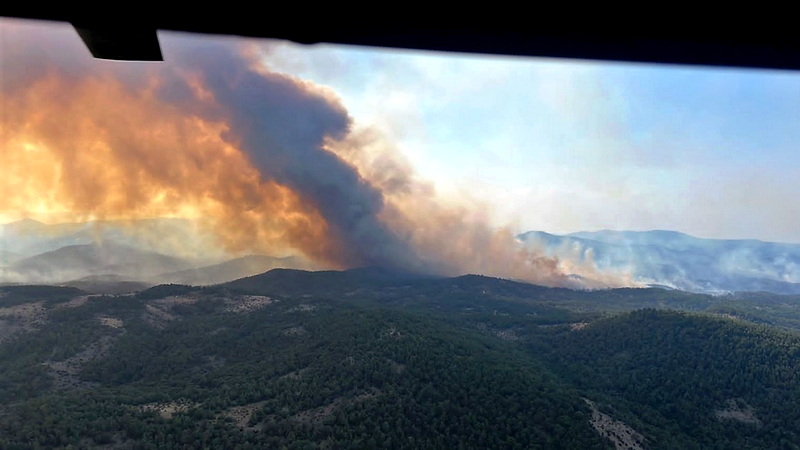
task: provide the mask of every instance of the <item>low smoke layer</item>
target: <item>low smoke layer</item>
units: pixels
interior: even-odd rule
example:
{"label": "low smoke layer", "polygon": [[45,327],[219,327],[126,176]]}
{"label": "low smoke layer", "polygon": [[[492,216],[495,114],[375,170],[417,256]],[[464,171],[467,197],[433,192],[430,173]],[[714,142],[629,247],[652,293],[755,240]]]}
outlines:
{"label": "low smoke layer", "polygon": [[618,280],[601,278],[589,264],[574,265],[518,246],[509,230],[492,230],[482,212],[472,205],[441,201],[379,134],[356,128],[336,96],[325,89],[268,69],[253,42],[172,35],[161,35],[165,63],[153,64],[94,61],[69,27],[10,24],[3,27],[2,127],[0,165],[5,170],[0,185],[0,214],[23,217],[57,216],[71,220],[129,219],[166,216],[199,218],[213,232],[222,247],[233,254],[297,252],[335,269],[371,265],[396,269],[452,275],[468,272],[515,278],[551,285],[580,285],[571,274],[583,275],[584,285],[618,284]]}

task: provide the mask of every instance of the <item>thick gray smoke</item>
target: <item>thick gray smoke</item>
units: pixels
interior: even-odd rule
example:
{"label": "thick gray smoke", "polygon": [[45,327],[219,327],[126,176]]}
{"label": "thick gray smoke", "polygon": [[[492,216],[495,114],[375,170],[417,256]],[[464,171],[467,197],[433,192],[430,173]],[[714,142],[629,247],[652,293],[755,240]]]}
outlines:
{"label": "thick gray smoke", "polygon": [[[164,49],[166,56],[174,58],[181,71],[189,70],[210,94],[221,111],[212,111],[225,117],[231,128],[222,136],[248,155],[264,178],[289,188],[305,202],[321,213],[328,225],[328,230],[340,244],[339,254],[326,256],[346,266],[371,265],[404,269],[423,270],[410,246],[377,218],[384,206],[382,193],[363,179],[356,169],[325,148],[326,141],[343,139],[350,131],[351,119],[336,99],[311,86],[287,76],[259,69],[258,63],[222,44],[212,43],[199,44],[178,39]],[[192,95],[185,77],[174,77],[163,87],[162,96],[176,101],[175,90]]]}

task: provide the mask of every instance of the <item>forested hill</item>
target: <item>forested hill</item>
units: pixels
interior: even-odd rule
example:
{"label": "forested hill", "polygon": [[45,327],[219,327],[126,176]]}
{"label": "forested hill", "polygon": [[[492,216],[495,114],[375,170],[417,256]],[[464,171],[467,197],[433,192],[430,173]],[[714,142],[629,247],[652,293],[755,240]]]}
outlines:
{"label": "forested hill", "polygon": [[525,350],[478,327],[472,319],[451,321],[447,316],[386,308],[368,301],[296,298],[243,295],[171,286],[139,296],[101,296],[48,303],[34,300],[15,311],[35,313],[29,322],[17,321],[21,330],[0,347],[0,401],[3,405],[0,426],[0,448],[85,446],[91,448],[387,448],[450,448],[454,445],[487,448],[609,448],[608,444],[590,425],[590,410],[576,390],[561,382]]}
{"label": "forested hill", "polygon": [[0,288],[0,448],[498,448],[687,448],[798,448],[800,436],[800,335],[763,323],[796,308],[795,298],[751,294],[733,297],[714,297],[657,289],[578,291],[546,288],[487,277],[430,278],[371,269],[344,272],[277,271],[209,288],[164,284],[133,295],[90,295],[73,288],[24,286]]}
{"label": "forested hill", "polygon": [[550,343],[552,367],[562,378],[599,403],[604,403],[612,413],[635,428],[651,430],[649,436],[656,448],[798,448],[800,433],[798,405],[800,401],[800,339],[797,334],[782,332],[766,326],[712,316],[652,310],[642,310],[592,322],[578,332],[561,334]]}
{"label": "forested hill", "polygon": [[466,275],[452,278],[434,277],[398,272],[377,268],[365,268],[345,271],[329,271],[313,272],[300,270],[280,269],[207,288],[246,294],[315,298],[342,298],[379,300],[385,304],[434,308],[449,308],[468,304],[475,308],[476,303],[491,310],[494,304],[486,300],[503,300],[506,305],[518,303],[535,308],[545,305],[563,310],[609,313],[651,308],[709,312],[787,328],[800,330],[800,295],[782,295],[763,292],[741,292],[723,295],[711,295],[659,288],[626,288],[591,290],[586,291],[538,286],[527,283],[478,275]]}
{"label": "forested hill", "polygon": [[370,298],[409,303],[450,301],[457,302],[465,298],[481,298],[514,299],[527,302],[542,302],[567,307],[577,307],[603,311],[632,309],[663,306],[680,309],[704,309],[718,302],[718,298],[710,295],[655,288],[625,288],[590,291],[545,287],[522,282],[478,275],[466,275],[452,278],[427,276],[369,267],[344,271],[321,271],[317,272],[285,269],[276,269],[257,275],[222,284],[215,287],[242,293],[270,295],[303,296],[330,298],[347,297]]}

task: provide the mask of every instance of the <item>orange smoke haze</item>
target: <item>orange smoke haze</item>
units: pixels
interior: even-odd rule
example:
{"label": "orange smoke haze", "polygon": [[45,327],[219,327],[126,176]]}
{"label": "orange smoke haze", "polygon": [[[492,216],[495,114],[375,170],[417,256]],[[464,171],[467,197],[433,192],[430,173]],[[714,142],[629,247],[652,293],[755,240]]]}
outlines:
{"label": "orange smoke haze", "polygon": [[[514,278],[550,285],[577,285],[567,274],[577,273],[602,284],[621,284],[615,280],[604,280],[590,267],[579,267],[520,249],[509,230],[493,230],[476,206],[443,201],[379,135],[368,130],[353,130],[350,118],[332,94],[310,84],[268,70],[241,41],[214,42],[161,35],[166,63],[141,65],[93,61],[84,49],[59,43],[78,36],[59,31],[61,42],[21,26],[5,32],[18,48],[0,53],[0,65],[9,74],[2,79],[0,154],[0,216],[71,220],[194,217],[216,236],[220,246],[232,254],[299,252],[323,265],[339,269],[367,264],[450,275],[470,272]],[[46,56],[35,50],[43,45],[54,49]]]}
{"label": "orange smoke haze", "polygon": [[[224,120],[208,120],[158,98],[159,77],[149,74],[135,87],[120,82],[115,71],[102,70],[79,77],[66,76],[56,67],[50,67],[13,89],[3,87],[0,165],[4,173],[0,180],[0,214],[15,218],[30,217],[45,220],[74,221],[163,217],[195,217],[215,232],[221,246],[232,253],[280,253],[293,248],[329,264],[336,264],[330,256],[339,251],[337,243],[327,238],[326,222],[315,210],[304,205],[292,191],[274,182],[263,180],[244,154],[221,137],[229,127]],[[189,76],[186,81],[202,99],[214,100]],[[14,61],[2,61],[3,70],[14,70]]]}
{"label": "orange smoke haze", "polygon": [[158,100],[146,91],[130,92],[114,80],[106,78],[90,79],[72,85],[52,76],[32,84],[28,90],[4,96],[3,107],[12,112],[4,123],[0,161],[6,175],[0,181],[2,191],[10,194],[0,198],[0,209],[30,217],[50,212],[69,214],[71,220],[108,219],[130,219],[173,215],[210,218],[223,244],[232,251],[274,251],[270,244],[284,241],[302,248],[308,239],[323,240],[325,223],[314,211],[304,207],[290,190],[271,182],[261,182],[258,173],[239,150],[225,143],[219,135],[227,126],[222,122],[210,122],[190,115]]}

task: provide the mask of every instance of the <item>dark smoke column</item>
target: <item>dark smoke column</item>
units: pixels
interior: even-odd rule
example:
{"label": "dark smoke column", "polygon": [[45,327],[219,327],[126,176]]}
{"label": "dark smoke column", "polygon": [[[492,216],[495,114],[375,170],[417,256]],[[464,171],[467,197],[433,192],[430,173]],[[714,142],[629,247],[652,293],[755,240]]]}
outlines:
{"label": "dark smoke column", "polygon": [[[332,238],[338,241],[341,254],[326,256],[345,266],[375,265],[390,268],[410,270],[424,270],[410,245],[390,230],[377,218],[385,204],[381,192],[366,182],[354,168],[323,147],[327,139],[342,139],[349,132],[351,121],[346,111],[338,102],[292,78],[258,68],[258,63],[227,45],[186,41],[186,45],[165,49],[166,59],[175,58],[202,80],[203,87],[209,90],[221,111],[205,113],[224,116],[230,127],[224,138],[248,154],[264,179],[274,181],[289,188],[320,212],[326,221]],[[187,87],[167,83],[162,94],[176,100],[176,92]]]}

